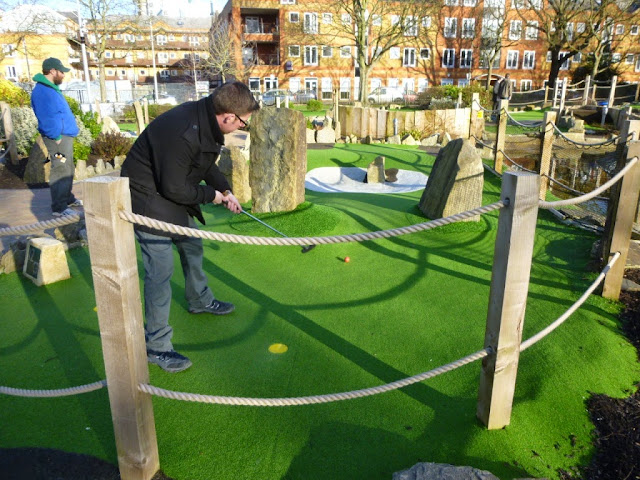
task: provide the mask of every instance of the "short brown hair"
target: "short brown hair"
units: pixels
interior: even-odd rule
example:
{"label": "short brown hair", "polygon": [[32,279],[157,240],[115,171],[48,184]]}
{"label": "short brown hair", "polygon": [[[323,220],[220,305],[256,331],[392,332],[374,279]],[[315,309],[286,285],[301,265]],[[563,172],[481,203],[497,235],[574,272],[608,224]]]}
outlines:
{"label": "short brown hair", "polygon": [[258,110],[260,107],[250,90],[246,85],[238,81],[231,81],[226,83],[215,89],[211,95],[213,104],[216,114],[233,113],[239,115],[243,115]]}

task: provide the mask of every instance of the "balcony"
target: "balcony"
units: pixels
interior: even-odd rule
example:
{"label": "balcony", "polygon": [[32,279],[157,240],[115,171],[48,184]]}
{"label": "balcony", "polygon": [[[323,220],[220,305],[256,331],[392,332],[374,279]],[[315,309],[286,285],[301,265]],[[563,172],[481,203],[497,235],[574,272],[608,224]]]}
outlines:
{"label": "balcony", "polygon": [[257,12],[246,15],[243,15],[241,21],[242,35],[244,42],[271,42],[278,41],[279,37],[279,29],[278,16],[275,14],[266,14],[262,12]]}
{"label": "balcony", "polygon": [[266,65],[275,66],[279,65],[280,63],[278,54],[260,54],[256,55],[247,56],[243,57],[243,64],[245,67]]}

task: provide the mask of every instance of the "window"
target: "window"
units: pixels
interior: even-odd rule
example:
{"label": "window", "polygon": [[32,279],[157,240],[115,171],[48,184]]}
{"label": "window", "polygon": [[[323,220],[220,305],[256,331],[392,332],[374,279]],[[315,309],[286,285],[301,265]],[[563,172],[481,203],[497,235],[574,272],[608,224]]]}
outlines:
{"label": "window", "polygon": [[269,77],[265,77],[264,80],[264,85],[265,91],[267,91],[273,89],[277,89],[279,83],[278,78],[277,78],[273,76]]}
{"label": "window", "polygon": [[628,64],[633,64],[635,59],[635,55],[633,54],[627,54],[625,58],[625,63]]}
{"label": "window", "polygon": [[6,74],[7,78],[12,78],[14,79],[18,77],[16,67],[12,65],[8,65],[6,68]]}
{"label": "window", "polygon": [[422,18],[422,26],[425,28],[429,28],[431,27],[431,23],[432,21],[430,16],[426,16]]}
{"label": "window", "polygon": [[463,0],[463,6],[471,7],[475,7],[477,2],[475,1],[477,0]]}
{"label": "window", "polygon": [[318,57],[317,46],[304,46],[304,65],[318,65]]}
{"label": "window", "polygon": [[160,52],[157,54],[158,60],[159,62],[163,62],[164,63],[168,62],[168,53],[164,52]]}
{"label": "window", "polygon": [[[563,62],[560,67],[560,70],[568,70],[570,61],[567,57]],[[559,59],[561,59],[568,55],[568,52],[561,51],[560,53],[559,51]]]}
{"label": "window", "polygon": [[304,19],[303,32],[309,34],[318,34],[318,20],[317,13],[304,13]]}
{"label": "window", "polygon": [[528,40],[537,40],[538,38],[538,22],[536,21],[527,21],[527,25],[525,35],[525,39]]}
{"label": "window", "polygon": [[280,3],[284,5],[294,5],[296,3],[295,0],[280,0]]}
{"label": "window", "polygon": [[5,57],[13,57],[15,51],[13,45],[9,44],[3,44],[2,47],[2,51]]}
{"label": "window", "polygon": [[445,86],[448,85],[453,85],[453,79],[445,78],[444,77],[441,81],[441,85]]}
{"label": "window", "polygon": [[[171,51],[170,56],[171,59],[175,59],[176,57],[176,53]],[[185,58],[188,58],[189,54],[188,55],[187,53]]]}
{"label": "window", "polygon": [[420,54],[420,59],[425,60],[429,59],[430,57],[430,49],[428,48],[421,48],[420,51],[419,56]]}
{"label": "window", "polygon": [[351,17],[349,14],[345,13],[341,14],[341,21],[343,25],[349,25],[353,22],[351,22]]}
{"label": "window", "polygon": [[576,31],[580,34],[585,32],[586,26],[587,25],[583,22],[578,22],[580,23],[577,23]]}
{"label": "window", "polygon": [[[106,75],[108,76],[112,76],[114,75],[114,71],[110,69],[107,69],[106,71]],[[161,77],[162,76],[168,76],[168,71],[164,71],[164,70],[160,72]],[[162,74],[164,73],[165,75]]]}
{"label": "window", "polygon": [[406,18],[405,16],[405,21],[404,36],[417,36],[418,28],[417,20],[412,16],[407,16]]}
{"label": "window", "polygon": [[299,13],[297,12],[289,12],[289,22],[292,23],[299,23]]}
{"label": "window", "polygon": [[377,14],[373,14],[371,18],[373,27],[374,26],[381,26],[382,24],[382,19],[381,15]]}
{"label": "window", "polygon": [[459,86],[464,87],[469,85],[469,80],[465,78],[466,79],[458,79],[457,83],[458,85]]}
{"label": "window", "polygon": [[332,79],[329,77],[325,77],[321,78],[321,98],[324,100],[331,100],[332,98]]}
{"label": "window", "polygon": [[[172,69],[171,72],[171,76],[176,76],[178,75],[178,71],[174,69]],[[124,70],[123,73],[124,75]]]}
{"label": "window", "polygon": [[574,37],[574,23],[568,23],[566,27],[566,37],[568,41],[573,41]]}
{"label": "window", "polygon": [[612,59],[612,63],[619,63],[621,60],[621,54],[619,53],[613,53],[611,59]]}
{"label": "window", "polygon": [[519,52],[513,50],[509,50],[507,53],[506,67],[504,68],[510,69],[514,69],[518,68]]}
{"label": "window", "polygon": [[463,18],[462,25],[462,35],[461,33],[462,38],[475,38],[475,18]]}
{"label": "window", "polygon": [[496,52],[491,49],[480,50],[480,54],[479,67],[482,68],[488,68],[489,63],[493,57],[493,61],[492,68],[500,68],[500,51]]}
{"label": "window", "polygon": [[112,52],[108,51],[104,53],[105,58],[109,58],[109,59],[113,57],[113,56]]}
{"label": "window", "polygon": [[428,89],[428,80],[425,78],[419,78],[418,81],[418,92],[422,92]]}
{"label": "window", "polygon": [[632,25],[630,29],[630,35],[638,35],[639,28],[638,25]]}
{"label": "window", "polygon": [[620,24],[618,24],[617,26],[616,24],[615,33],[616,35],[620,35],[624,34],[624,25]]}
{"label": "window", "polygon": [[548,51],[546,55],[545,61],[548,63],[551,63],[552,61],[552,52],[550,51]]}
{"label": "window", "polygon": [[350,99],[350,95],[351,85],[350,78],[341,77],[339,80],[340,82],[340,99],[343,100],[348,100]]}
{"label": "window", "polygon": [[522,35],[522,21],[520,20],[511,20],[510,24],[509,35],[509,39],[512,40],[520,40]]}
{"label": "window", "polygon": [[322,49],[322,57],[325,58],[329,58],[333,56],[332,47],[330,46],[323,46]]}
{"label": "window", "polygon": [[389,57],[394,60],[400,58],[400,48],[398,47],[391,47],[389,51]]}
{"label": "window", "polygon": [[400,16],[396,15],[391,15],[391,25],[395,26],[396,25],[398,24],[400,20]]}
{"label": "window", "polygon": [[156,35],[156,44],[158,45],[162,45],[166,44],[167,40],[167,36],[165,35]]}
{"label": "window", "polygon": [[351,47],[349,46],[344,46],[340,47],[340,57],[345,58],[350,58],[351,56]]}
{"label": "window", "polygon": [[450,6],[455,6],[459,5],[459,0],[445,0],[444,3],[445,5]]}
{"label": "window", "polygon": [[472,56],[472,50],[470,49],[461,49],[460,52],[460,68],[472,68],[473,59]]}
{"label": "window", "polygon": [[322,23],[326,24],[330,24],[333,23],[333,17],[332,13],[323,13],[322,16]]}
{"label": "window", "polygon": [[455,38],[457,34],[457,18],[447,17],[445,17],[444,32],[444,37],[449,38]]}
{"label": "window", "polygon": [[530,91],[532,88],[532,81],[530,80],[521,80],[520,83],[520,90],[524,92],[525,91]]}
{"label": "window", "polygon": [[140,70],[138,71],[140,72],[138,72],[140,76],[146,76],[146,70],[142,69]]}
{"label": "window", "polygon": [[577,52],[572,58],[572,63],[580,63],[582,59],[581,60],[582,54],[581,52]]}
{"label": "window", "polygon": [[525,69],[534,69],[535,67],[535,51],[524,51],[523,54],[523,59],[522,68]]}
{"label": "window", "polygon": [[131,43],[135,42],[135,36],[132,34],[125,34],[124,37],[124,41],[127,42]]}
{"label": "window", "polygon": [[501,34],[500,26],[498,20],[494,18],[484,18],[482,26],[482,36],[486,38],[498,38]]}
{"label": "window", "polygon": [[298,45],[290,45],[288,48],[288,56],[291,57],[299,57],[300,55],[300,46]]}
{"label": "window", "polygon": [[403,66],[408,67],[415,67],[416,65],[416,49],[414,48],[404,48],[403,55]]}
{"label": "window", "polygon": [[445,68],[454,68],[455,66],[455,49],[450,49],[448,48],[443,50],[442,63],[442,67]]}
{"label": "window", "polygon": [[635,71],[638,72],[640,71],[640,55],[636,55]]}
{"label": "window", "polygon": [[260,90],[260,81],[259,77],[250,77],[249,80],[248,84],[249,88],[252,92],[259,92]]}

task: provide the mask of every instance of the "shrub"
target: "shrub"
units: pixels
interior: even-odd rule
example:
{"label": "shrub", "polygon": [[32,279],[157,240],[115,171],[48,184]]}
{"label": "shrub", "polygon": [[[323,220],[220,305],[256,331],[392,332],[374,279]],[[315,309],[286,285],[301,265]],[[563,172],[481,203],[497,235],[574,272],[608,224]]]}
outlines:
{"label": "shrub", "polygon": [[91,151],[91,147],[80,143],[77,139],[74,140],[73,149],[74,163],[77,163],[77,160],[87,160],[89,155]]}
{"label": "shrub", "polygon": [[76,118],[78,125],[83,124],[89,131],[93,140],[101,133],[101,127],[97,120],[97,115],[93,112],[83,112],[79,103],[74,99],[65,95],[64,97],[69,105],[72,112]]}
{"label": "shrub", "polygon": [[462,106],[466,107],[470,106],[473,93],[480,93],[480,104],[486,108],[492,108],[492,92],[486,89],[483,83],[475,82],[470,85],[465,87],[449,85],[432,87],[419,94],[418,99],[418,103],[424,108],[433,109],[440,109],[455,108],[459,93],[462,93]]}
{"label": "shrub", "polygon": [[[38,134],[37,125],[37,120],[30,106],[19,106],[10,108],[14,132],[18,155],[23,156],[28,156],[31,148]],[[5,134],[3,122],[0,122],[0,136],[4,137]]]}
{"label": "shrub", "polygon": [[312,99],[307,102],[306,106],[308,111],[318,111],[323,110],[324,106],[322,102],[318,100],[317,100]]}
{"label": "shrub", "polygon": [[126,155],[129,151],[133,143],[131,139],[118,132],[113,132],[109,133],[102,133],[92,142],[92,152],[96,155],[108,161],[119,155]]}
{"label": "shrub", "polygon": [[30,97],[28,93],[11,82],[4,79],[0,79],[0,101],[5,102],[11,107],[25,107],[30,106]]}
{"label": "shrub", "polygon": [[[149,104],[148,107],[149,119],[150,121],[154,119],[161,114],[169,110],[175,106],[171,105],[165,105]],[[133,104],[126,106],[123,111],[124,118],[126,122],[134,123],[137,121],[135,111]]]}

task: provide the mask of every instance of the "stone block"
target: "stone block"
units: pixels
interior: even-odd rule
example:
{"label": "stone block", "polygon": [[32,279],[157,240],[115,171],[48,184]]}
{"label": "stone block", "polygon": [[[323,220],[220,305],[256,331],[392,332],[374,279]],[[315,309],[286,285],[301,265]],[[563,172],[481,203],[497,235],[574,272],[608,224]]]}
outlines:
{"label": "stone block", "polygon": [[74,174],[74,179],[77,180],[83,180],[88,178],[86,160],[77,160],[75,169]]}
{"label": "stone block", "polygon": [[112,118],[108,116],[104,116],[102,120],[101,133],[110,134],[116,133],[120,134],[120,129],[118,125]]}
{"label": "stone block", "polygon": [[401,137],[398,135],[394,135],[387,138],[387,143],[390,144],[400,145],[401,143]]}
{"label": "stone block", "polygon": [[24,265],[23,266],[23,274],[37,285],[41,286],[70,278],[70,274],[63,243],[58,240],[50,238],[41,237],[29,240],[27,247]]}
{"label": "stone block", "polygon": [[[455,139],[442,148],[438,154],[419,204],[420,209],[429,219],[438,219],[480,207],[482,203],[482,196],[484,177],[484,171],[482,161],[473,144],[468,139]],[[466,220],[468,221],[479,220],[478,216]]]}
{"label": "stone block", "polygon": [[312,129],[306,128],[306,142],[307,144],[311,144],[316,143],[315,136],[316,131]]}
{"label": "stone block", "polygon": [[49,153],[40,134],[38,135],[30,151],[23,178],[25,183],[30,184],[43,183],[47,183],[49,179],[51,165],[48,161]]}
{"label": "stone block", "polygon": [[316,132],[316,143],[328,144],[332,144],[336,142],[336,132],[331,128],[326,126]]}
{"label": "stone block", "polygon": [[373,162],[369,164],[367,170],[366,183],[385,183],[385,158],[382,156],[378,156]]}
{"label": "stone block", "polygon": [[413,136],[411,134],[407,134],[403,136],[401,142],[402,145],[417,145],[419,144],[417,140],[415,140]]}
{"label": "stone block", "polygon": [[249,175],[248,152],[237,146],[231,146],[231,147],[223,149],[217,161],[217,165],[227,180],[235,197],[242,203],[248,202],[251,198],[251,189],[249,183]]}
{"label": "stone block", "polygon": [[425,462],[416,464],[409,469],[393,473],[392,480],[488,480],[500,480],[489,471],[481,470],[467,466],[456,466],[448,464],[431,463]]}
{"label": "stone block", "polygon": [[419,143],[423,146],[434,146],[438,144],[438,139],[439,135],[437,134],[433,134],[423,139]]}
{"label": "stone block", "polygon": [[251,141],[249,182],[252,198],[252,209],[254,213],[289,211],[293,210],[305,200],[305,177],[307,170],[306,122],[302,113],[291,109],[261,109],[252,115],[252,137]]}

